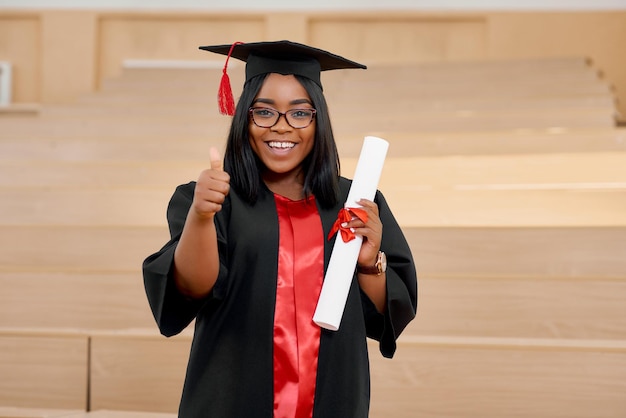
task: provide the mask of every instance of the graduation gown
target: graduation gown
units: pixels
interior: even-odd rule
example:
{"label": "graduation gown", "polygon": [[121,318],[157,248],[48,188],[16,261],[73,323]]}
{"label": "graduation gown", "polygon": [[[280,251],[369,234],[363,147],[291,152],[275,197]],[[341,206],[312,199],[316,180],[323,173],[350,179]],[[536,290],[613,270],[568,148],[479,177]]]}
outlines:
{"label": "graduation gown", "polygon": [[[255,205],[247,204],[232,188],[221,210],[215,216],[220,262],[219,276],[210,295],[202,300],[190,300],[177,291],[172,276],[174,253],[193,199],[195,181],[177,187],[169,203],[167,214],[171,239],[162,249],[145,260],[143,266],[144,284],[149,303],[161,333],[166,336],[178,334],[195,319],[195,328],[179,412],[180,418],[254,418],[273,417],[273,334],[279,242],[278,217],[273,193],[264,187]],[[383,356],[391,358],[396,350],[396,338],[415,315],[417,303],[417,284],[414,262],[407,242],[381,193],[377,192],[375,199],[383,226],[381,249],[387,256],[387,308],[384,314],[378,313],[370,300],[360,289],[354,275],[339,331],[321,330],[313,418],[366,418],[369,412],[370,378],[366,336],[377,340]],[[329,209],[318,207],[325,238],[329,233],[346,198],[351,182],[341,177],[339,204]],[[324,265],[326,270],[336,236],[324,243]]]}

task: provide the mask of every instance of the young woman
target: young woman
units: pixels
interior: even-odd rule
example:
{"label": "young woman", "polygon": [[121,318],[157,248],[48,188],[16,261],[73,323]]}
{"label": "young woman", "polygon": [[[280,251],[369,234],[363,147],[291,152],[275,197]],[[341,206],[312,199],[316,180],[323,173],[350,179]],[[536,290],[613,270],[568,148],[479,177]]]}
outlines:
{"label": "young woman", "polygon": [[288,41],[211,46],[202,48],[246,61],[246,81],[234,114],[223,161],[212,149],[210,167],[199,175],[198,180],[178,187],[171,198],[167,215],[172,239],[158,252],[148,257],[143,266],[145,289],[159,329],[166,337],[179,333],[195,319],[195,330],[179,412],[179,418],[306,417],[368,417],[370,382],[366,336],[379,341],[382,355],[393,357],[397,336],[415,316],[417,301],[416,273],[410,249],[382,194],[378,191],[374,201],[360,200],[368,220],[355,217],[343,226],[364,237],[339,331],[322,330],[312,319],[336,235],[330,234],[350,188],[350,180],[339,176],[339,159],[320,80],[320,70],[365,67],[324,51]]}

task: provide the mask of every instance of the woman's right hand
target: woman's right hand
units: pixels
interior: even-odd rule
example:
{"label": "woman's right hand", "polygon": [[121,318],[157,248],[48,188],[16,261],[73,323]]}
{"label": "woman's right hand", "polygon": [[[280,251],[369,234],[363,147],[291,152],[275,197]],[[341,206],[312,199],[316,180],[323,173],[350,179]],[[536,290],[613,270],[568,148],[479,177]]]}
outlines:
{"label": "woman's right hand", "polygon": [[221,210],[224,201],[230,190],[230,177],[228,173],[223,170],[223,160],[220,154],[216,148],[210,148],[210,168],[201,172],[196,184],[192,206],[192,211],[201,218],[208,218],[212,219],[215,214]]}

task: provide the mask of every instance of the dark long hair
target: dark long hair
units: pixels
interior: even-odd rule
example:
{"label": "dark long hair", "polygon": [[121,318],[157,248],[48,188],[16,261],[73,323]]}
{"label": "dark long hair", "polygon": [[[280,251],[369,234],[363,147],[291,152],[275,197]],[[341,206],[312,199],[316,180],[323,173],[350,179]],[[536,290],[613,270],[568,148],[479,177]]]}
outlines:
{"label": "dark long hair", "polygon": [[[338,202],[340,165],[338,153],[332,129],[327,104],[320,86],[307,78],[295,75],[296,79],[300,82],[307,92],[316,111],[315,132],[313,148],[303,162],[303,170],[305,174],[304,187],[305,196],[314,195],[322,207],[327,208],[334,206]],[[254,152],[250,144],[249,131],[249,115],[248,111],[264,82],[268,74],[263,74],[252,78],[246,82],[236,108],[228,137],[225,154],[225,170],[231,175],[231,185],[249,204],[254,204],[263,185],[261,175],[263,165]]]}

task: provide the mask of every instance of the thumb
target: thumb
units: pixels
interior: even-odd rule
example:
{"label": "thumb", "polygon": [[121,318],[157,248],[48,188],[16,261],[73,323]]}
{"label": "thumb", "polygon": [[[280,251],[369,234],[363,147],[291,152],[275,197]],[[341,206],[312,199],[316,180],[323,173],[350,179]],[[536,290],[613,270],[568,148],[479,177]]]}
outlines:
{"label": "thumb", "polygon": [[211,147],[210,150],[210,165],[211,169],[222,171],[223,171],[223,160],[219,151],[215,147]]}

